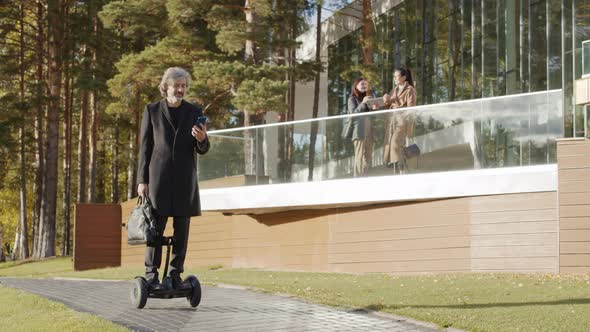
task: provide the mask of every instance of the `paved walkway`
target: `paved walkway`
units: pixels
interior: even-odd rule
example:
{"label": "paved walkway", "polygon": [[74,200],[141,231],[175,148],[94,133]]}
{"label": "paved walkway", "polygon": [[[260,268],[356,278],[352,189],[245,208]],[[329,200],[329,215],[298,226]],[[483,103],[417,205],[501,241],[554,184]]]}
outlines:
{"label": "paved walkway", "polygon": [[295,298],[268,294],[242,289],[204,286],[201,304],[195,309],[191,308],[186,299],[182,298],[165,300],[149,298],[145,308],[140,310],[132,307],[129,299],[132,283],[128,281],[107,281],[0,278],[0,284],[21,289],[60,302],[78,311],[92,313],[136,331],[403,331],[407,332],[430,331],[438,331],[424,324],[358,312],[341,310],[305,302]]}

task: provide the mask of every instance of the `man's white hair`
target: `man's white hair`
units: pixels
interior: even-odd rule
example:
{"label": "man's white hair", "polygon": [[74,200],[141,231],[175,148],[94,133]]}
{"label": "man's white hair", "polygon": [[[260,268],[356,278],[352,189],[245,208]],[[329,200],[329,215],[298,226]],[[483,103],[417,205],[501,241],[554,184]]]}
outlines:
{"label": "man's white hair", "polygon": [[166,91],[168,87],[168,83],[176,81],[181,79],[185,79],[187,84],[187,88],[190,86],[191,80],[190,74],[182,68],[178,67],[171,67],[167,69],[162,77],[159,87],[160,92],[163,97],[167,97]]}

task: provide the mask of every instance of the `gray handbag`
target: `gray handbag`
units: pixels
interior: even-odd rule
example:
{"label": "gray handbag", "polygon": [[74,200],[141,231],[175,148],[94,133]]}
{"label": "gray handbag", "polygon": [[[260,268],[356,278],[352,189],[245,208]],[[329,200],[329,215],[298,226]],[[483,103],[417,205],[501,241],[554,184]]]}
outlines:
{"label": "gray handbag", "polygon": [[157,224],[157,220],[151,202],[148,197],[143,197],[138,197],[137,206],[133,209],[130,217],[126,225],[128,242],[129,245],[145,245],[153,247],[159,245],[161,236],[158,231]]}

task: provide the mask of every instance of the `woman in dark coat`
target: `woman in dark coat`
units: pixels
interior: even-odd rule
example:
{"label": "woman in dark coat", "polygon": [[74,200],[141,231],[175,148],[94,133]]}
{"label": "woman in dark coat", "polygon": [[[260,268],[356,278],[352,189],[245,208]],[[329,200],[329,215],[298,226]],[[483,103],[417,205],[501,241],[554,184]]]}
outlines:
{"label": "woman in dark coat", "polygon": [[[201,212],[197,174],[196,153],[205,154],[210,147],[206,132],[206,125],[198,124],[197,118],[203,115],[201,108],[182,100],[190,83],[190,74],[181,68],[173,67],[165,72],[159,87],[164,100],[147,105],[144,111],[141,127],[138,172],[138,194],[144,197],[149,196],[154,208],[160,230],[164,231],[168,217],[173,217],[174,237],[173,255],[170,264],[170,274],[174,287],[178,287],[182,281],[179,274],[183,272],[184,261],[186,254],[190,216],[199,216]],[[159,285],[158,271],[161,261],[162,247],[147,247],[145,255],[146,279],[155,287]]]}
{"label": "woman in dark coat", "polygon": [[[348,119],[349,123],[345,136],[353,140],[355,154],[354,167],[354,177],[367,175],[368,170],[371,166],[372,157],[373,135],[372,120],[366,116],[357,116]],[[366,102],[371,98],[368,94],[368,81],[364,78],[360,77],[355,80],[351,89],[351,94],[348,100],[348,114],[367,112],[373,110]]]}

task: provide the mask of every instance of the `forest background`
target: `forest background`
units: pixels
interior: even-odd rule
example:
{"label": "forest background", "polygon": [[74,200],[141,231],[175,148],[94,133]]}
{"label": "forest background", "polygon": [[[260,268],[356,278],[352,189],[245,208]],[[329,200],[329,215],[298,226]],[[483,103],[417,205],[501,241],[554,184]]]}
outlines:
{"label": "forest background", "polygon": [[[0,260],[38,258],[72,254],[72,210],[77,203],[118,203],[136,197],[136,170],[140,116],[146,104],[161,99],[157,86],[165,69],[174,65],[188,69],[193,79],[187,99],[202,106],[210,119],[210,127],[219,129],[261,124],[270,110],[278,114],[278,121],[294,120],[296,82],[315,82],[314,118],[318,113],[319,74],[325,69],[318,52],[312,61],[296,59],[297,37],[308,29],[321,26],[322,12],[332,13],[349,2],[344,0],[121,0],[117,1],[99,0],[0,0]],[[371,0],[362,0],[362,10],[357,17],[363,24],[360,40],[365,58],[363,62],[369,72],[372,60],[372,36]],[[289,162],[293,154],[293,133],[286,130],[279,142],[279,162],[282,166],[282,176],[289,177]],[[316,46],[322,34],[317,33]]]}

